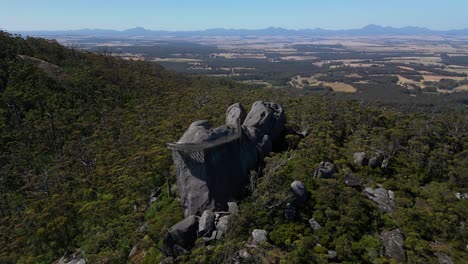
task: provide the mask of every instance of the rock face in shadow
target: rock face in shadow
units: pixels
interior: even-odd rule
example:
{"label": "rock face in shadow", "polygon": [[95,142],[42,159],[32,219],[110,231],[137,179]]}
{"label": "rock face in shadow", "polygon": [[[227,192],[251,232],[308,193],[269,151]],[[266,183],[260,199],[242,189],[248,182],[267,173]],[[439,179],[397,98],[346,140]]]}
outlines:
{"label": "rock face in shadow", "polygon": [[171,227],[164,239],[162,249],[164,253],[168,256],[174,256],[182,255],[192,248],[194,243],[197,238],[198,224],[198,220],[196,216],[190,216]]}
{"label": "rock face in shadow", "polygon": [[238,103],[230,106],[226,113],[226,124],[213,129],[207,120],[194,121],[176,144],[167,144],[172,151],[181,203],[186,217],[190,215],[199,215],[206,210],[218,211],[227,209],[227,203],[238,200],[244,187],[248,184],[250,170],[255,169],[258,164],[272,149],[272,144],[281,137],[285,124],[285,117],[282,107],[277,104],[262,101],[258,101],[253,104],[251,111],[246,115],[244,107]]}

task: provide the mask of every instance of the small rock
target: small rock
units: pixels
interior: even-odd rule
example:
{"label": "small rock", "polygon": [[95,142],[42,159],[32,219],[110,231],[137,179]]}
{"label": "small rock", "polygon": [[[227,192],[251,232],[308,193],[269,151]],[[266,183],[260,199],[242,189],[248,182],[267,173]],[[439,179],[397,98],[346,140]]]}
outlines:
{"label": "small rock", "polygon": [[229,229],[230,221],[230,217],[229,215],[227,216],[223,216],[219,218],[219,220],[216,225],[216,229],[219,231],[224,232],[222,233],[227,233]]}
{"label": "small rock", "polygon": [[210,210],[205,210],[199,220],[198,233],[202,236],[211,236],[211,232],[214,230],[215,226],[215,214]]}
{"label": "small rock", "polygon": [[173,258],[172,257],[168,257],[166,258],[162,261],[158,264],[171,264],[175,263]]}
{"label": "small rock", "polygon": [[207,243],[214,240],[219,240],[223,237],[223,233],[224,232],[220,231],[214,230],[216,231],[213,231],[210,237],[205,237],[201,238],[206,242],[204,243]]}
{"label": "small rock", "polygon": [[333,164],[329,162],[321,162],[318,169],[315,170],[314,174],[314,178],[324,178],[326,179],[331,178],[335,178],[334,172],[335,174],[336,170],[336,166]]}
{"label": "small rock", "polygon": [[345,177],[344,182],[347,186],[354,187],[360,187],[361,185],[361,180],[356,176],[352,174],[347,174]]}
{"label": "small rock", "polygon": [[337,258],[337,252],[335,251],[329,250],[328,253],[328,259],[332,260]]}
{"label": "small rock", "polygon": [[297,200],[304,203],[307,201],[308,197],[308,193],[303,183],[299,181],[295,181],[291,184],[291,188]]}
{"label": "small rock", "polygon": [[228,208],[229,208],[228,210],[231,215],[237,215],[239,211],[238,206],[236,202],[228,202]]}
{"label": "small rock", "polygon": [[395,229],[391,231],[385,231],[380,234],[380,237],[383,243],[385,256],[395,259],[397,261],[404,263],[406,262],[406,258],[405,253],[403,246],[403,234],[400,229]]}
{"label": "small rock", "polygon": [[364,152],[357,152],[353,154],[353,159],[356,164],[360,166],[366,166],[368,163],[367,154]]}
{"label": "small rock", "polygon": [[254,229],[252,232],[252,237],[254,242],[258,244],[260,244],[268,241],[267,234],[268,236],[268,232],[265,230],[258,229]]}
{"label": "small rock", "polygon": [[446,254],[442,252],[438,252],[434,254],[434,255],[438,257],[438,260],[439,264],[452,264],[454,263],[450,257]]}
{"label": "small rock", "polygon": [[309,223],[311,227],[314,231],[317,231],[321,229],[322,228],[320,224],[313,218],[312,217],[309,221]]}

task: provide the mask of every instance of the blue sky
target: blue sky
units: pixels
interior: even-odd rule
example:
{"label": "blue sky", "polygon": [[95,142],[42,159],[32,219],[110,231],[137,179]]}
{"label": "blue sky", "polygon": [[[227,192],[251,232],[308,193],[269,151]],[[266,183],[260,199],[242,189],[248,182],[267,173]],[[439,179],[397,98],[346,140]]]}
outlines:
{"label": "blue sky", "polygon": [[91,28],[124,29],[140,26],[150,29],[183,30],[191,30],[222,27],[229,28],[262,28],[274,26],[296,29],[301,28],[314,28],[341,29],[358,28],[370,24],[400,27],[409,25],[428,27],[434,29],[453,29],[468,28],[468,0],[284,0],[280,1],[252,0],[113,0],[0,0],[0,29],[13,30],[53,30]]}

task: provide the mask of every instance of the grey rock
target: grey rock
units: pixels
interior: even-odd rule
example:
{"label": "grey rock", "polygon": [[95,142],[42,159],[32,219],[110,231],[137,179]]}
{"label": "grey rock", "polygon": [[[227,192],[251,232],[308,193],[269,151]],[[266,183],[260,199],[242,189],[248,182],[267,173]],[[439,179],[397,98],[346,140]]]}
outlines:
{"label": "grey rock", "polygon": [[205,210],[199,220],[198,231],[198,233],[202,236],[211,236],[212,231],[215,229],[215,214],[210,210]]}
{"label": "grey rock", "polygon": [[311,227],[314,231],[317,231],[321,229],[322,228],[320,224],[313,218],[311,218],[310,220],[309,218],[309,223]]}
{"label": "grey rock", "polygon": [[374,169],[378,167],[381,167],[384,157],[385,156],[381,153],[379,152],[374,155],[374,156],[370,158],[368,164],[370,168]]}
{"label": "grey rock", "polygon": [[228,202],[228,210],[231,215],[235,215],[238,214],[239,210],[238,206],[236,202]]}
{"label": "grey rock", "polygon": [[279,104],[261,101],[256,101],[252,106],[251,110],[248,114],[243,124],[245,126],[250,127],[254,127],[260,130],[263,136],[267,134],[271,136],[272,141],[276,141],[280,136],[284,129],[286,121],[284,112],[282,108]]}
{"label": "grey rock", "polygon": [[298,200],[303,203],[304,203],[307,201],[308,197],[308,193],[306,188],[302,182],[298,181],[294,181],[291,185],[291,189],[297,200]]}
{"label": "grey rock", "polygon": [[328,253],[328,259],[332,260],[337,258],[337,252],[335,251],[329,250]]}
{"label": "grey rock", "polygon": [[291,203],[287,203],[285,211],[285,215],[286,219],[290,220],[294,220],[296,217],[296,209]]}
{"label": "grey rock", "polygon": [[245,248],[241,249],[239,252],[239,256],[244,259],[249,259],[253,256],[248,252],[249,251]]}
{"label": "grey rock", "polygon": [[353,159],[356,164],[360,166],[366,166],[368,164],[368,160],[367,155],[365,152],[357,152],[353,154]]}
{"label": "grey rock", "polygon": [[193,246],[195,241],[197,238],[198,224],[198,220],[196,216],[191,215],[176,224],[170,228],[165,237],[163,243],[162,249],[165,254],[173,257],[185,254],[184,251],[190,250]]}
{"label": "grey rock", "polygon": [[242,104],[238,103],[232,105],[227,109],[226,116],[226,120],[225,122],[227,126],[231,126],[236,127],[239,125],[241,125],[244,121],[246,117],[246,111]]}
{"label": "grey rock", "polygon": [[464,193],[458,192],[455,194],[455,196],[458,200],[462,200],[468,198],[468,193]]}
{"label": "grey rock", "polygon": [[392,212],[396,208],[396,204],[394,199],[394,195],[390,190],[390,194],[386,189],[382,188],[373,189],[369,187],[366,187],[363,192],[365,196],[366,196],[377,204],[378,207],[385,212]]}
{"label": "grey rock", "polygon": [[405,263],[406,261],[405,251],[403,247],[403,240],[404,242],[403,234],[400,229],[393,229],[395,230],[387,231],[383,231],[380,235],[380,239],[382,240],[384,247],[384,255],[391,258],[395,259],[395,260],[400,262]]}
{"label": "grey rock", "polygon": [[352,174],[347,174],[345,177],[344,182],[347,186],[354,187],[360,187],[361,185],[361,180],[356,176]]}
{"label": "grey rock", "polygon": [[260,244],[268,241],[267,235],[268,237],[268,232],[266,230],[258,229],[254,229],[252,232],[252,236],[253,240],[256,244]]}
{"label": "grey rock", "polygon": [[216,229],[219,231],[223,232],[225,234],[229,231],[230,227],[230,220],[231,220],[229,215],[225,216],[223,216],[219,218],[219,220],[216,224]]}
{"label": "grey rock", "polygon": [[389,163],[389,158],[387,158],[383,160],[381,166],[382,169],[386,169],[388,167]]}
{"label": "grey rock", "polygon": [[454,263],[450,257],[446,254],[442,252],[438,252],[433,255],[437,256],[439,264],[454,264]]}
{"label": "grey rock", "polygon": [[315,170],[314,175],[315,178],[326,178],[324,179],[331,178],[335,178],[334,172],[335,174],[336,172],[336,166],[333,164],[329,162],[321,162],[318,169]]}

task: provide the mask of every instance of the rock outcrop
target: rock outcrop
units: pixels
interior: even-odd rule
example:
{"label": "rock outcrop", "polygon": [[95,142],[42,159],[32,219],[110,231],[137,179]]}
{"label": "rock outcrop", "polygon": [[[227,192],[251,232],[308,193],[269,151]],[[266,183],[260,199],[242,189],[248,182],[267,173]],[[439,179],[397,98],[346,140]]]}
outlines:
{"label": "rock outcrop", "polygon": [[384,247],[384,252],[385,256],[392,258],[399,262],[404,263],[406,262],[405,249],[404,251],[403,245],[404,237],[403,239],[403,234],[400,229],[396,229],[389,231],[385,231],[380,234],[380,237],[383,243]]}
{"label": "rock outcrop", "polygon": [[202,236],[211,236],[212,231],[215,229],[215,214],[210,210],[205,210],[199,220],[198,233]]}
{"label": "rock outcrop", "polygon": [[198,220],[196,216],[191,215],[186,218],[173,226],[169,230],[164,239],[162,249],[164,253],[168,256],[174,257],[185,254],[193,247],[194,243],[197,238],[198,224]]}
{"label": "rock outcrop", "polygon": [[226,124],[213,129],[207,120],[194,121],[177,143],[171,143],[167,145],[172,151],[176,174],[178,190],[185,216],[194,215],[200,215],[204,210],[220,211],[227,210],[227,203],[238,200],[244,187],[249,183],[249,171],[254,169],[262,159],[272,151],[274,142],[278,140],[283,132],[285,124],[285,117],[282,107],[277,104],[262,101],[258,101],[253,104],[251,111],[246,115],[244,107],[238,103],[229,107],[226,114]]}

